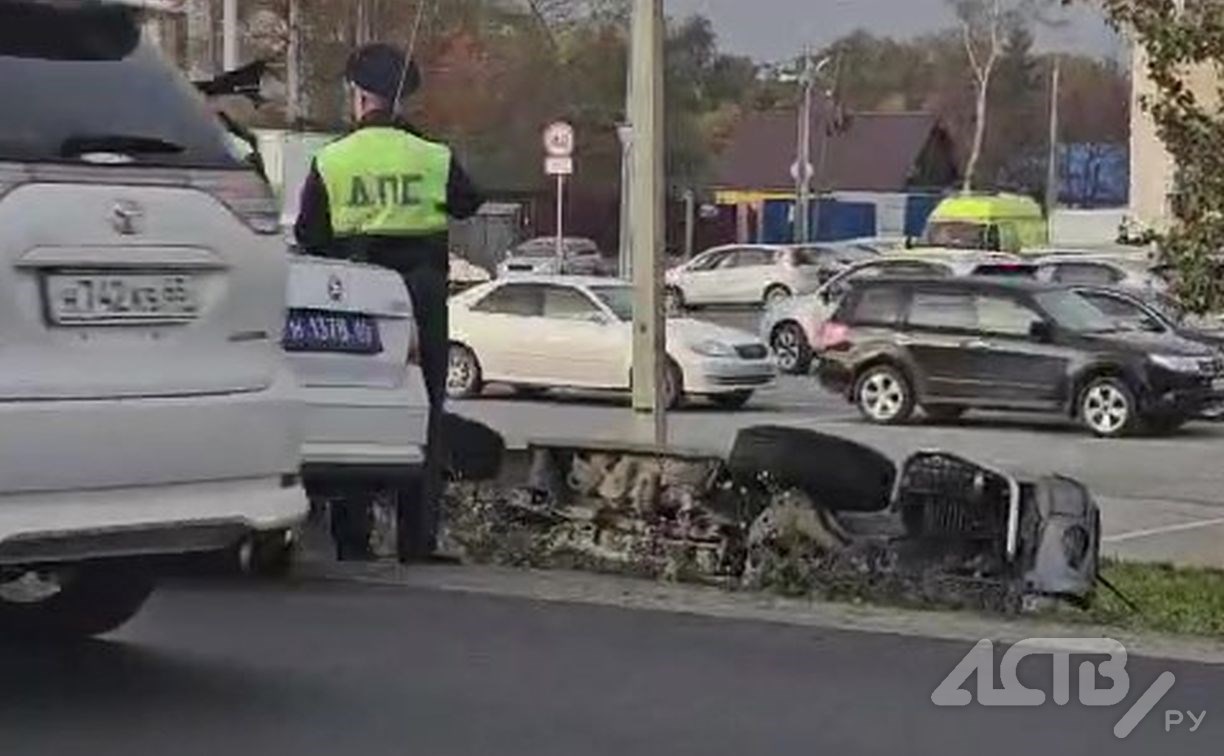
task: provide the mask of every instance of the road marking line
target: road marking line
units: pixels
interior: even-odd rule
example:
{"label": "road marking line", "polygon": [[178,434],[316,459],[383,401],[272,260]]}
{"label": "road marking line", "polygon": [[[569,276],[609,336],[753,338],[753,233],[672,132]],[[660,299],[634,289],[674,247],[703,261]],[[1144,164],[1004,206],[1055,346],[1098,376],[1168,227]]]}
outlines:
{"label": "road marking line", "polygon": [[1113,543],[1153,536],[1180,532],[1220,525],[1224,525],[1224,517],[1215,518],[1127,532],[1102,538],[1102,543]]}

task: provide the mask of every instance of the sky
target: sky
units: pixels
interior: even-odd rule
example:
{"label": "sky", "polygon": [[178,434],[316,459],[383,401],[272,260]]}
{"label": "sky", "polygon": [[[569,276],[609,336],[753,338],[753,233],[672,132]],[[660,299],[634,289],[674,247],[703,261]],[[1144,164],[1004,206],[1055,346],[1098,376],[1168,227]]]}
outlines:
{"label": "sky", "polygon": [[[946,0],[665,0],[667,13],[675,17],[699,13],[712,19],[720,40],[720,47],[730,52],[749,55],[763,61],[785,60],[796,56],[805,44],[820,47],[859,28],[884,36],[903,38],[949,27],[956,22]],[[1040,49],[1118,56],[1122,46],[1116,34],[1108,28],[1099,10],[1086,3],[1059,12],[1068,22],[1059,28],[1038,31],[1038,45]]]}

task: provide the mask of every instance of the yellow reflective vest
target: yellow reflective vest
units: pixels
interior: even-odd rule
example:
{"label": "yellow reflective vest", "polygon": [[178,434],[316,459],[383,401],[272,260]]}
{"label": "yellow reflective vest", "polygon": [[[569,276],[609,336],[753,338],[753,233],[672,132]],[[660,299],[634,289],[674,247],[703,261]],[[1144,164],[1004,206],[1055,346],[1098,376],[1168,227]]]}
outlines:
{"label": "yellow reflective vest", "polygon": [[368,235],[409,237],[429,235],[447,231],[446,196],[452,158],[449,148],[391,126],[375,126],[362,128],[322,149],[316,157],[316,169],[327,191],[332,232],[338,238]]}

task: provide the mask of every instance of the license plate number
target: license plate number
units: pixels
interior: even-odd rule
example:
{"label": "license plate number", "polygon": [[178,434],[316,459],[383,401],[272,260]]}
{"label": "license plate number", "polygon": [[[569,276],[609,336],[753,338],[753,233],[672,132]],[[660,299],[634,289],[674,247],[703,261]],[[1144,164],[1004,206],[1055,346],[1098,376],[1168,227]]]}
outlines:
{"label": "license plate number", "polygon": [[48,275],[45,280],[45,294],[48,314],[53,323],[63,325],[97,323],[157,322],[182,322],[198,318],[198,303],[195,277],[189,274],[161,274],[57,273]]}
{"label": "license plate number", "polygon": [[377,354],[383,351],[378,323],[371,317],[362,314],[313,310],[294,309],[289,311],[282,342],[285,350],[291,352],[332,352],[356,354]]}

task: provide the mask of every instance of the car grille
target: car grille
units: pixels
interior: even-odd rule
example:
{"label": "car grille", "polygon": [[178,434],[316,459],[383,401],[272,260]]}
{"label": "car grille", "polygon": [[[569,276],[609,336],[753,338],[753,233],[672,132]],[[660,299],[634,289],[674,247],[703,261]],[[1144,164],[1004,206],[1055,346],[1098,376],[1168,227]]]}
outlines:
{"label": "car grille", "polygon": [[747,345],[739,345],[734,348],[740,358],[750,360],[758,360],[768,358],[768,348],[762,344],[749,344]]}

